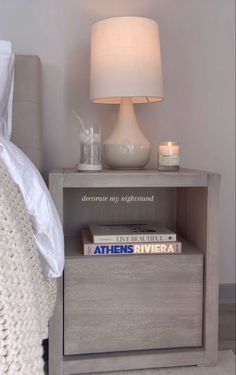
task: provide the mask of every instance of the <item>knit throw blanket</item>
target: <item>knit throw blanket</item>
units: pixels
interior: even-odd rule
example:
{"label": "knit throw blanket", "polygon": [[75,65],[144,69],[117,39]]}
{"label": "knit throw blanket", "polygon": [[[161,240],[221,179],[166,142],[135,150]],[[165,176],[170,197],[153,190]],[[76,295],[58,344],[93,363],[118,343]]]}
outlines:
{"label": "knit throw blanket", "polygon": [[42,357],[43,352],[42,347],[42,340],[48,336],[48,321],[53,312],[56,296],[56,280],[45,280],[42,273],[41,263],[34,240],[32,226],[25,208],[24,202],[18,188],[14,183],[2,162],[0,160],[0,375],[40,375],[44,374],[43,369],[44,364]]}

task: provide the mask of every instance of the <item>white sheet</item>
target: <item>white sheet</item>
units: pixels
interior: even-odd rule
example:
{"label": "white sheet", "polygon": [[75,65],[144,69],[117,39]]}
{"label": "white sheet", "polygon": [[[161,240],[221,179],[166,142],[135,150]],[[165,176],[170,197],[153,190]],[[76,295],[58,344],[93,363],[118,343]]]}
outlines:
{"label": "white sheet", "polygon": [[0,40],[0,135],[4,136],[8,139],[10,139],[12,131],[12,109],[13,101],[14,69],[14,55],[13,55],[11,42],[7,41]]}
{"label": "white sheet", "polygon": [[0,156],[7,168],[12,178],[21,191],[29,215],[34,229],[35,238],[42,262],[45,276],[49,278],[52,278],[61,276],[64,268],[64,239],[62,226],[58,214],[48,190],[43,179],[37,169],[24,153],[12,143],[2,136],[0,136]]}

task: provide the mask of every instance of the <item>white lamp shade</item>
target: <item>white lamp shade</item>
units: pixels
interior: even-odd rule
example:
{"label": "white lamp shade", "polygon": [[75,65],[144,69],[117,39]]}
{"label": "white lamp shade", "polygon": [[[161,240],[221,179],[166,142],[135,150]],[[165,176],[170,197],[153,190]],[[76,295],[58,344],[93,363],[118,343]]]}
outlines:
{"label": "white lamp shade", "polygon": [[122,97],[132,97],[133,103],[140,103],[161,101],[163,98],[163,89],[161,59],[159,32],[158,24],[153,20],[141,17],[115,17],[96,22],[92,27],[91,46],[90,88],[90,100],[96,103],[113,104],[119,104]]}

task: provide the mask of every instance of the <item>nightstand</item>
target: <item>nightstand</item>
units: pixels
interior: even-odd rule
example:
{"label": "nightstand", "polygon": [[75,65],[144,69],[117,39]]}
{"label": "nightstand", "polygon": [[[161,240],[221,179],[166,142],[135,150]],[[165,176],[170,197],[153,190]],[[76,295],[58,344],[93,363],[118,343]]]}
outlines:
{"label": "nightstand", "polygon": [[[49,375],[79,374],[132,369],[192,365],[213,365],[217,362],[218,341],[218,206],[220,176],[216,174],[193,170],[181,169],[176,172],[161,172],[156,170],[122,171],[105,170],[98,173],[81,173],[71,170],[53,170],[49,176],[50,190],[64,226],[66,258],[64,276],[58,282],[58,294],[55,312],[49,327]],[[183,253],[178,255],[143,255],[96,257],[83,257],[80,239],[80,230],[91,222],[107,222],[148,221],[160,222],[177,232],[183,242]],[[150,201],[129,202],[121,197],[150,196],[154,198]],[[109,197],[107,201],[86,200],[84,197]]]}

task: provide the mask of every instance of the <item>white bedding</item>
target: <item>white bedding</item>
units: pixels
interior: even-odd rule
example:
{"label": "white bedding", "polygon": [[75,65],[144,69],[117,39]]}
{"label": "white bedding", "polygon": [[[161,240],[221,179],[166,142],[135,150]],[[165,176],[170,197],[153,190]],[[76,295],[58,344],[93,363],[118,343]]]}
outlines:
{"label": "white bedding", "polygon": [[43,179],[37,169],[27,156],[9,140],[11,135],[12,125],[12,107],[13,85],[14,63],[14,56],[12,52],[12,47],[10,42],[0,41],[0,156],[8,170],[13,180],[16,184],[21,192],[29,215],[33,226],[36,243],[42,262],[45,277],[52,278],[61,276],[64,268],[64,240],[62,226],[58,214],[48,190]]}
{"label": "white bedding", "polygon": [[14,64],[14,55],[12,51],[12,46],[10,42],[0,40],[0,135],[4,135],[8,139],[10,139],[12,131],[12,104],[13,100]]}
{"label": "white bedding", "polygon": [[37,169],[24,153],[11,142],[2,136],[0,136],[0,156],[7,168],[13,180],[19,188],[22,194],[29,215],[33,226],[36,243],[39,251],[43,266],[45,277],[52,278],[61,276],[64,268],[64,239],[62,226],[58,214],[48,190],[43,179]]}

